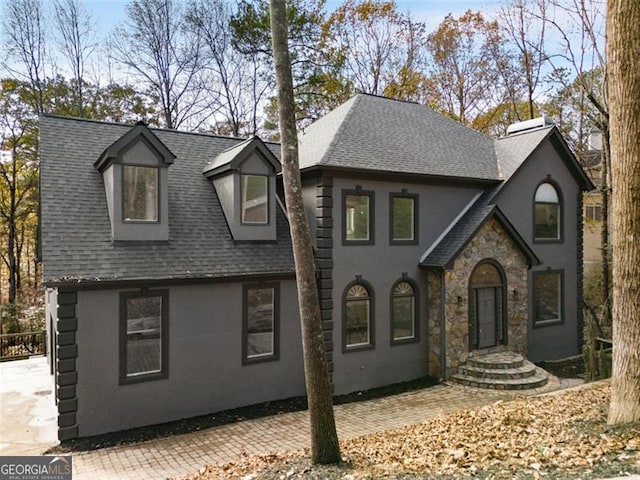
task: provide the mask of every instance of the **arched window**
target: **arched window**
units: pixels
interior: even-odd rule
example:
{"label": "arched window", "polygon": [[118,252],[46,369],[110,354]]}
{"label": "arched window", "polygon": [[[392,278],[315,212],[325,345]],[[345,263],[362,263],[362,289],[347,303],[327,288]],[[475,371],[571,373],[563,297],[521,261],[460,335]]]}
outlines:
{"label": "arched window", "polygon": [[534,199],[534,240],[561,240],[561,203],[560,196],[557,190],[551,183],[546,182],[539,185],[536,191]]}
{"label": "arched window", "polygon": [[372,301],[372,292],[371,287],[362,282],[356,282],[347,287],[344,295],[343,308],[343,330],[344,346],[345,350],[355,348],[373,346]]}
{"label": "arched window", "polygon": [[417,339],[417,326],[416,322],[417,308],[417,294],[413,283],[407,279],[401,279],[393,285],[391,295],[391,313],[392,335],[392,343],[403,343]]}

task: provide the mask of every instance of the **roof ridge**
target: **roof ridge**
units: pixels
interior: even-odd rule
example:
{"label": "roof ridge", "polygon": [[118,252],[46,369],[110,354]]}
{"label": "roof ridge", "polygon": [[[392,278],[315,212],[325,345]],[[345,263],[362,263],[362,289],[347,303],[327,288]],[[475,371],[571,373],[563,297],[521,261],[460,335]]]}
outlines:
{"label": "roof ridge", "polygon": [[423,106],[422,104],[416,101],[412,100],[408,100],[391,97],[386,96],[382,95],[374,94],[366,92],[359,92],[353,97],[363,96],[367,96],[375,98],[377,98],[385,100],[390,100],[399,102],[419,105]]}
{"label": "roof ridge", "polygon": [[[131,128],[136,126],[137,123],[118,122],[112,121],[78,117],[47,113],[43,113],[38,116],[40,117],[58,119],[68,121],[72,121],[97,124]],[[226,139],[240,141],[244,141],[252,138],[258,135],[253,135],[246,137],[238,137],[191,131],[151,126],[147,124],[144,125],[151,130],[163,132],[174,133],[201,136],[205,137]],[[279,142],[263,141],[264,143],[279,144]]]}

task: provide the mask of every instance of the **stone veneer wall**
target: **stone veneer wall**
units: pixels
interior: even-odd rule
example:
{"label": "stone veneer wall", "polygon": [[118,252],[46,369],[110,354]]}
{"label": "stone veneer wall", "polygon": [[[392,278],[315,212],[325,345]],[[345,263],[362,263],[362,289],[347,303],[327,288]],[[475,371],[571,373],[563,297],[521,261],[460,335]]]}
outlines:
{"label": "stone veneer wall", "polygon": [[326,358],[331,378],[334,369],[333,358],[334,343],[333,338],[333,300],[332,296],[333,286],[333,221],[332,217],[333,203],[333,177],[322,175],[316,187],[316,207],[315,211],[316,231],[316,248],[317,279]]}
{"label": "stone veneer wall", "polygon": [[[446,374],[447,378],[457,370],[458,366],[464,363],[469,355],[469,322],[468,311],[469,279],[474,269],[479,262],[486,259],[492,259],[500,264],[506,276],[506,296],[507,342],[506,349],[526,355],[528,343],[527,331],[528,291],[527,269],[526,259],[499,223],[494,219],[490,219],[481,228],[475,236],[458,255],[451,270],[445,270],[445,295],[444,306],[445,316]],[[438,344],[433,340],[432,354],[430,358],[430,372],[439,371],[440,367],[439,346],[440,331],[438,326],[440,314],[440,306],[436,315],[430,322],[431,334],[437,333]],[[429,272],[429,292],[439,288],[438,272]],[[430,293],[430,298],[437,295],[437,293]],[[498,347],[495,351],[506,347]],[[517,296],[513,294],[515,289]],[[458,302],[460,296],[462,301]]]}
{"label": "stone veneer wall", "polygon": [[437,270],[429,270],[427,273],[427,304],[428,340],[429,344],[428,353],[428,369],[429,375],[437,378],[441,378],[441,336],[442,332],[441,311],[441,271]]}
{"label": "stone veneer wall", "polygon": [[78,437],[78,428],[76,416],[78,404],[76,393],[76,388],[78,376],[76,368],[77,347],[76,340],[77,322],[76,313],[77,291],[60,289],[57,298],[57,319],[55,327],[55,340],[56,350],[55,354],[56,368],[56,394],[58,413],[58,440],[63,441]]}

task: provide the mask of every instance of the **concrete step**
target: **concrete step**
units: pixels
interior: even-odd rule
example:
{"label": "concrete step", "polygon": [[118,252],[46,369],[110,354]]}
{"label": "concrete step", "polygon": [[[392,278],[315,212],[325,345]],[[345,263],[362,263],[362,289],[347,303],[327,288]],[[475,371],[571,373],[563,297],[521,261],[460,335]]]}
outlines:
{"label": "concrete step", "polygon": [[484,369],[513,369],[522,367],[525,361],[522,355],[512,352],[499,352],[501,353],[496,353],[478,356],[472,356],[467,359],[467,364],[473,367]]}
{"label": "concrete step", "polygon": [[536,366],[525,360],[522,366],[514,368],[483,368],[470,365],[464,365],[460,366],[458,372],[459,374],[471,377],[491,379],[502,380],[510,379],[527,378],[534,376],[536,372]]}
{"label": "concrete step", "polygon": [[535,367],[535,374],[526,378],[511,378],[507,379],[481,378],[469,375],[459,374],[454,374],[451,378],[452,381],[469,387],[500,390],[524,390],[538,388],[546,385],[548,378],[548,373],[539,367]]}

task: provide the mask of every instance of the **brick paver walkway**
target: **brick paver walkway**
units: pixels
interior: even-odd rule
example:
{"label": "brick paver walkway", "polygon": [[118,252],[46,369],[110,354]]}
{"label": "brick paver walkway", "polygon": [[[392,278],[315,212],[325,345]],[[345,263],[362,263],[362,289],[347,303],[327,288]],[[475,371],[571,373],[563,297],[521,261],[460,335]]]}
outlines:
{"label": "brick paver walkway", "polygon": [[[135,444],[73,454],[74,480],[89,479],[93,480],[162,479],[181,476],[200,469],[203,465],[237,460],[243,453],[254,454],[264,454],[304,448],[309,446],[309,426],[307,412],[293,412],[216,427],[193,433],[152,440]],[[416,423],[441,414],[512,398],[514,393],[471,389],[459,386],[439,385],[427,389],[374,400],[335,406],[335,413],[338,432],[341,439],[347,439],[378,431],[396,428]],[[554,379],[549,386],[532,393],[566,387]]]}

